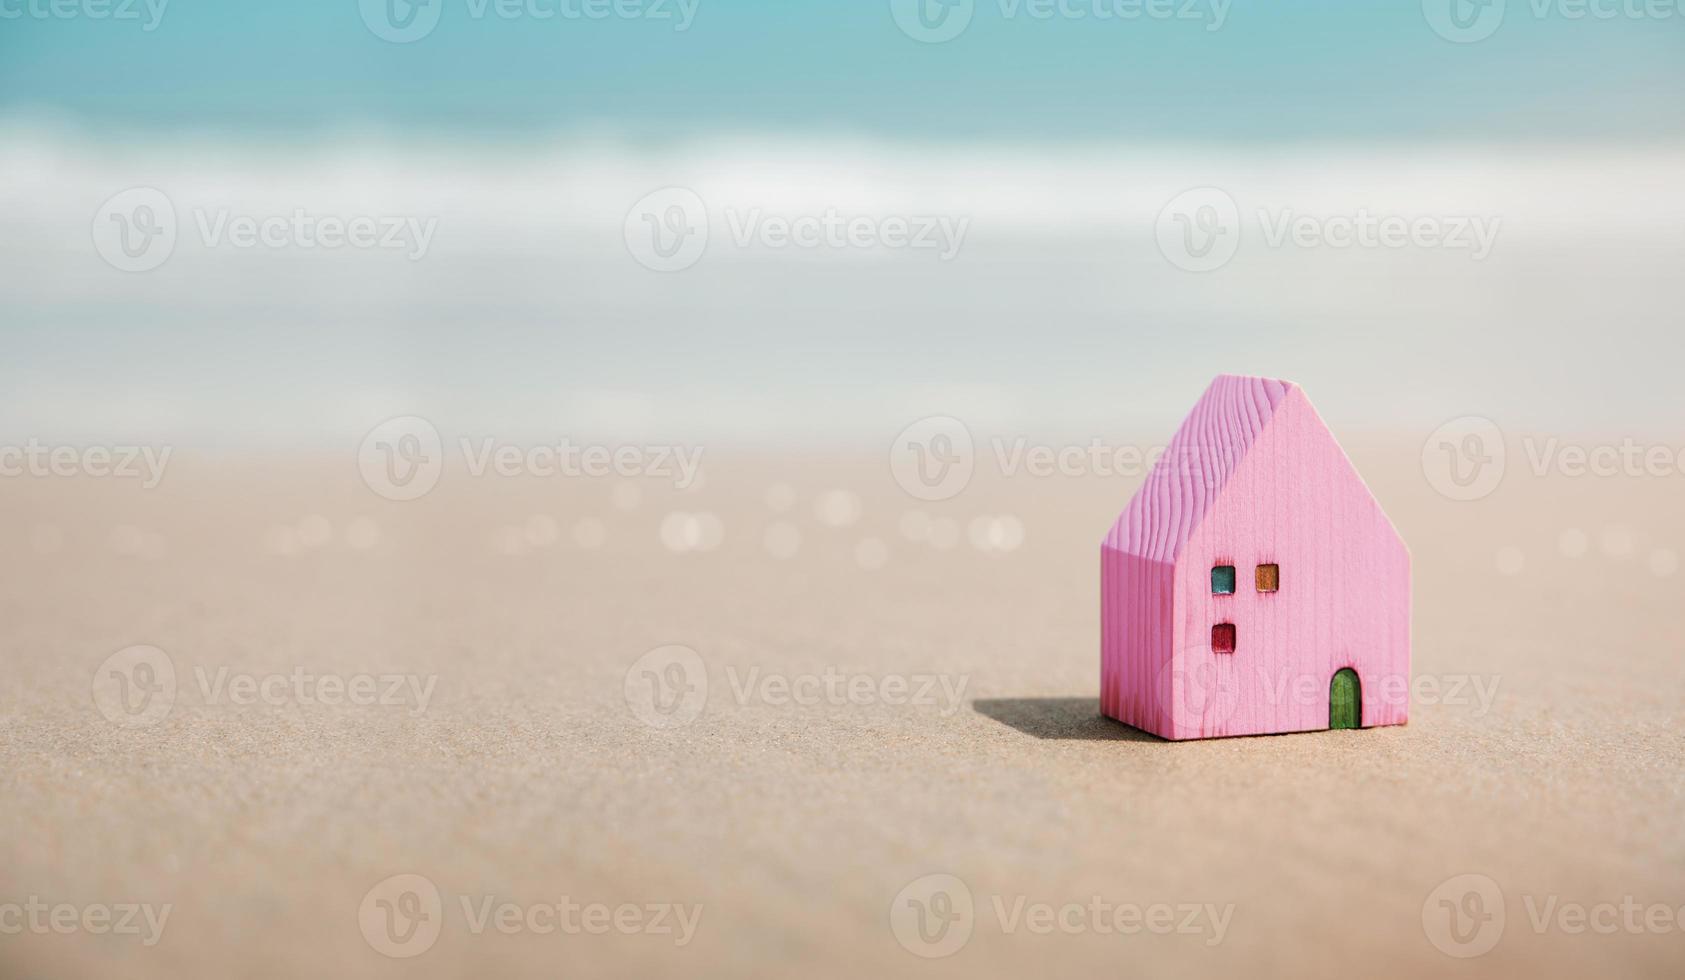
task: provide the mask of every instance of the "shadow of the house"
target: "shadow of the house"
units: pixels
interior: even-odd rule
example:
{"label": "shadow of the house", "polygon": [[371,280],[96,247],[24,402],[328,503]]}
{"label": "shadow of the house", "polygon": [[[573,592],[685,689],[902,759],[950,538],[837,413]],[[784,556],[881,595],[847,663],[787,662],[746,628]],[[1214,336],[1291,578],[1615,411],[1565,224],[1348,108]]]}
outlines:
{"label": "shadow of the house", "polygon": [[1024,733],[1042,739],[1066,739],[1100,741],[1131,741],[1162,742],[1160,738],[1104,716],[1100,712],[1098,699],[1090,697],[1043,697],[1039,698],[1007,698],[977,699],[973,705],[975,711]]}

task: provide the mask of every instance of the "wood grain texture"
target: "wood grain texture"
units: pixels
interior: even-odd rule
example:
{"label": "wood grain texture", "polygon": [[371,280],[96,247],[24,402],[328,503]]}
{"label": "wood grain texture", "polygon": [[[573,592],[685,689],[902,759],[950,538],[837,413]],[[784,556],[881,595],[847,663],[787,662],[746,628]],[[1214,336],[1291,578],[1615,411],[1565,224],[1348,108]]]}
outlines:
{"label": "wood grain texture", "polygon": [[[1286,382],[1223,376],[1212,384],[1106,539],[1102,552],[1102,710],[1108,715],[1172,740],[1327,729],[1331,681],[1336,671],[1349,667],[1359,675],[1364,726],[1403,724],[1408,717],[1410,587],[1408,550],[1302,391]],[[1211,569],[1220,564],[1279,566],[1279,591],[1239,588],[1232,596],[1211,593]],[[1213,650],[1213,627],[1234,622],[1239,641],[1233,654]]]}
{"label": "wood grain texture", "polygon": [[1174,566],[1125,552],[1108,544],[1102,548],[1101,594],[1102,674],[1102,713],[1149,732],[1160,733],[1171,725],[1169,676],[1173,639],[1173,608]]}
{"label": "wood grain texture", "polygon": [[1193,408],[1114,527],[1107,541],[1112,547],[1156,561],[1175,562],[1184,547],[1293,386],[1285,382],[1225,375],[1217,378]]}

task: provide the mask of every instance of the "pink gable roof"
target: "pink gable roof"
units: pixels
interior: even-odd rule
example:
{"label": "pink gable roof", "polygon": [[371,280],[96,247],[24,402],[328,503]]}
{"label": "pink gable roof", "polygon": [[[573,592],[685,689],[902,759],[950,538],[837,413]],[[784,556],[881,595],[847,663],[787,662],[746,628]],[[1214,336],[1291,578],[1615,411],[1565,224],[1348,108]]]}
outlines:
{"label": "pink gable roof", "polygon": [[1203,394],[1106,538],[1106,546],[1155,561],[1174,562],[1265,425],[1296,386],[1286,381],[1220,374]]}

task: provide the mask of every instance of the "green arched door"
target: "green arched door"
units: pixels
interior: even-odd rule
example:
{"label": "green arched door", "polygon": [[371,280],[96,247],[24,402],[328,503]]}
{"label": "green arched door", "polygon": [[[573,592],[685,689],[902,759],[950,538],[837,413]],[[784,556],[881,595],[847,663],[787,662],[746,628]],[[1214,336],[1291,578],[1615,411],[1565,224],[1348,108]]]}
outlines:
{"label": "green arched door", "polygon": [[1362,727],[1361,686],[1357,673],[1352,668],[1342,668],[1334,674],[1330,684],[1329,711],[1329,729],[1353,729]]}

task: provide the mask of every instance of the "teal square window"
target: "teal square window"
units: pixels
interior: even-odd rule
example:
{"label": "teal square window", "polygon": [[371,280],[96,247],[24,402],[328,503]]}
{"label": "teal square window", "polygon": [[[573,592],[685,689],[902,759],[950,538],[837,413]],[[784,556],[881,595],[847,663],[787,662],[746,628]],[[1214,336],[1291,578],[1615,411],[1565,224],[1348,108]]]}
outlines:
{"label": "teal square window", "polygon": [[1236,570],[1234,565],[1218,565],[1213,567],[1211,574],[1211,590],[1213,594],[1225,595],[1234,594],[1236,582]]}

